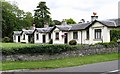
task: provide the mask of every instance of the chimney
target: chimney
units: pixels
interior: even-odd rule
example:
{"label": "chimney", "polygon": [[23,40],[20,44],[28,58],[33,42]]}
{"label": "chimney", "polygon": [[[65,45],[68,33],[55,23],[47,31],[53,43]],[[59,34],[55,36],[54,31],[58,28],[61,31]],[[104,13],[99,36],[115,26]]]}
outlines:
{"label": "chimney", "polygon": [[63,25],[67,25],[67,24],[65,20],[66,19],[63,19],[62,24]]}
{"label": "chimney", "polygon": [[98,19],[98,16],[95,16],[98,14],[95,12],[93,12],[93,16],[91,16],[91,21],[94,21]]}
{"label": "chimney", "polygon": [[35,30],[36,26],[35,28],[35,23],[33,23],[31,30]]}
{"label": "chimney", "polygon": [[50,27],[49,26],[47,22],[45,25],[44,23],[44,28]]}
{"label": "chimney", "polygon": [[83,19],[81,19],[79,23],[85,23],[85,20]]}

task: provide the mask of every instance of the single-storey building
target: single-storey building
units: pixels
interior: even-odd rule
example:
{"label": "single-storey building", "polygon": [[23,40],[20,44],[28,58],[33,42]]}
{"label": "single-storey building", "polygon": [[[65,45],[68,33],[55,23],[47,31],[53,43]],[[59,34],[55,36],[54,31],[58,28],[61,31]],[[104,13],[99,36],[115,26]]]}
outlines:
{"label": "single-storey building", "polygon": [[69,25],[64,22],[62,25],[56,25],[52,27],[39,28],[35,28],[31,30],[14,31],[13,37],[13,41],[17,43],[17,42],[34,43],[48,43],[51,39],[53,40],[53,44],[67,44],[72,40],[76,40],[78,44],[94,44],[100,42],[110,42],[110,30],[115,29],[119,27],[120,27],[120,25],[115,21],[99,21],[97,20],[98,16],[91,16],[92,19],[91,22],[84,23],[86,22],[75,24],[69,24]]}
{"label": "single-storey building", "polygon": [[52,33],[51,35],[53,27],[47,27],[45,28],[36,28],[34,31],[34,43],[49,43],[50,39],[52,39]]}

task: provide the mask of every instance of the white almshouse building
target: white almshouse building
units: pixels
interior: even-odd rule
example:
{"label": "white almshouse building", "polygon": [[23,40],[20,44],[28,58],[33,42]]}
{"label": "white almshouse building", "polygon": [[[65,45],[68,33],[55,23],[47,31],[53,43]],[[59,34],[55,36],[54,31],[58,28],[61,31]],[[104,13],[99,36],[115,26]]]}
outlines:
{"label": "white almshouse building", "polygon": [[69,24],[69,25],[65,23],[61,24],[62,25],[57,25],[53,27],[37,28],[36,29],[34,25],[33,27],[34,28],[30,30],[14,31],[13,37],[13,41],[17,43],[19,42],[24,43],[48,43],[51,39],[53,40],[53,44],[68,44],[70,40],[76,40],[78,44],[94,44],[100,42],[110,42],[110,30],[115,29],[120,27],[120,25],[115,21],[99,21],[97,20],[98,16],[91,16],[92,19],[91,22],[89,22],[85,23],[85,22],[77,24]]}

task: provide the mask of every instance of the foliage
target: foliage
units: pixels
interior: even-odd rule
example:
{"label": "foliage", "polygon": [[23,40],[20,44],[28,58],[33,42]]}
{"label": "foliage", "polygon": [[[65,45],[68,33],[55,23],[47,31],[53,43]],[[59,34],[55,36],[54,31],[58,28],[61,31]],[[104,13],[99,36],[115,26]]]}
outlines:
{"label": "foliage", "polygon": [[1,46],[2,49],[0,49],[1,50],[2,50],[2,53],[4,55],[19,54],[51,54],[49,55],[53,54],[60,53],[68,51],[79,50],[85,50],[83,49],[87,50],[91,48],[96,48],[99,44],[100,48],[109,48],[110,47],[111,48],[116,47],[119,45],[115,42],[111,42],[109,43],[98,43],[94,45],[90,46],[92,45],[71,45],[73,46],[69,45],[60,45],[62,44],[59,45],[55,44],[57,45],[49,44],[44,44],[46,45],[42,44],[21,44],[17,43],[19,44],[13,43],[1,43],[2,47]]}
{"label": "foliage", "polygon": [[104,43],[97,43],[94,45],[104,45],[102,46],[107,48],[110,47],[115,47],[119,44],[116,43],[118,42],[112,41],[110,42],[106,43],[108,42]]}
{"label": "foliage", "polygon": [[76,22],[71,18],[70,19],[66,19],[64,20],[68,23],[66,24],[76,24]]}
{"label": "foliage", "polygon": [[112,30],[110,31],[110,35],[111,41],[115,41],[116,42],[119,38],[120,40],[120,29],[116,29],[118,30]]}
{"label": "foliage", "polygon": [[33,22],[33,18],[30,12],[24,12],[24,11],[19,9],[16,3],[10,4],[9,2],[3,1],[2,4],[2,38],[7,37],[11,38],[10,39],[11,42],[12,40],[12,35],[14,30],[21,30],[23,28],[30,27],[31,23]]}
{"label": "foliage", "polygon": [[4,37],[2,42],[10,42],[10,38],[8,37]]}
{"label": "foliage", "polygon": [[39,2],[39,3],[36,10],[35,11],[34,18],[34,22],[36,25],[36,27],[44,27],[45,24],[50,24],[51,20],[50,14],[52,13],[49,12],[49,8],[46,6],[46,2],[43,1]]}
{"label": "foliage", "polygon": [[78,66],[82,65],[95,63],[100,62],[110,61],[114,60],[118,60],[118,53],[114,53],[110,54],[107,54],[95,55],[80,57],[72,57],[61,59],[50,60],[44,61],[16,61],[12,62],[8,61],[6,62],[2,62],[2,68],[0,69],[4,70],[8,70],[23,69],[42,69],[49,68],[47,69],[56,68],[67,67],[74,66]]}
{"label": "foliage", "polygon": [[[28,44],[28,45],[27,44],[26,45],[21,45],[19,44],[17,45],[16,43],[15,45],[12,46],[8,46],[7,44],[4,45],[4,43],[3,43],[3,47],[2,47],[2,54],[4,54],[4,55],[10,55],[10,54],[36,54],[39,53],[39,54],[55,54],[55,53],[61,53],[61,52],[69,51],[69,50],[75,50],[75,47],[72,46],[69,46],[69,45],[48,45],[46,44],[46,45],[42,45],[42,44],[40,45],[40,44],[33,44],[31,45],[31,44]],[[6,47],[5,45],[7,45]]]}
{"label": "foliage", "polygon": [[63,23],[58,20],[53,20],[51,25],[49,26],[61,25]]}
{"label": "foliage", "polygon": [[76,45],[77,44],[76,40],[71,40],[70,42],[69,40],[69,45]]}

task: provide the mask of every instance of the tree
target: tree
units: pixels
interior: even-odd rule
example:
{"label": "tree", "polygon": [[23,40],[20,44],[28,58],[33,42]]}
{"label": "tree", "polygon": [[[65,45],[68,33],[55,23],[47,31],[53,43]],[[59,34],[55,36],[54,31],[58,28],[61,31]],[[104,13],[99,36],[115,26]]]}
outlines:
{"label": "tree", "polygon": [[65,19],[66,23],[69,24],[76,24],[76,22],[71,18],[69,19]]}
{"label": "tree", "polygon": [[18,30],[22,30],[20,29],[30,27],[31,23],[32,21],[33,23],[33,17],[31,13],[30,12],[26,12],[26,13],[22,10],[19,9],[16,4],[13,4],[13,5],[8,2],[4,1],[2,3],[2,38],[9,37],[11,42],[12,40],[13,31]]}
{"label": "tree", "polygon": [[51,22],[51,17],[50,16],[51,12],[50,14],[49,9],[46,5],[46,2],[41,1],[40,3],[39,1],[39,3],[36,10],[35,11],[34,18],[34,22],[36,25],[36,27],[42,27],[45,26],[43,25],[47,23],[50,24]]}
{"label": "tree", "polygon": [[30,29],[30,28],[33,23],[33,18],[32,13],[28,12],[27,11],[24,15],[24,17],[22,21],[23,25],[22,24],[22,28]]}
{"label": "tree", "polygon": [[16,15],[12,12],[13,8],[13,7],[10,3],[6,2],[2,2],[2,38],[7,37],[12,38],[12,34],[14,29],[14,26],[18,25],[17,24],[17,20]]}
{"label": "tree", "polygon": [[52,22],[54,23],[52,24],[53,26],[56,25],[61,25],[63,23],[58,20],[53,20]]}

